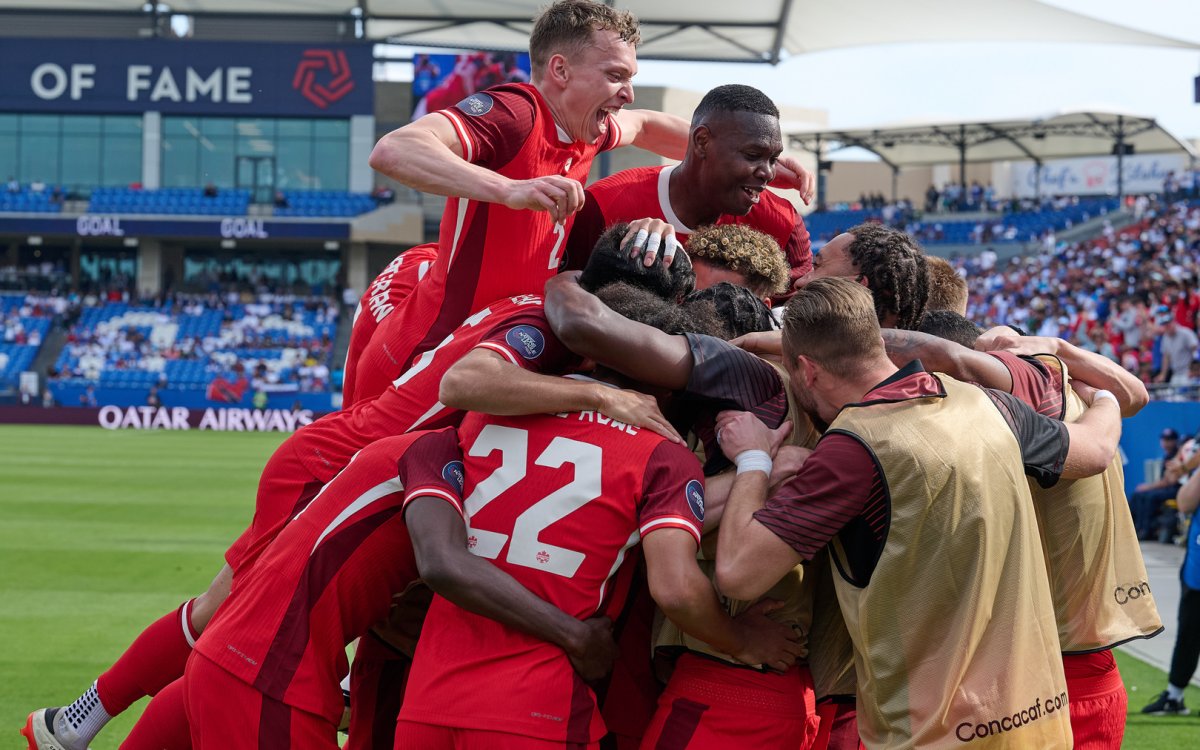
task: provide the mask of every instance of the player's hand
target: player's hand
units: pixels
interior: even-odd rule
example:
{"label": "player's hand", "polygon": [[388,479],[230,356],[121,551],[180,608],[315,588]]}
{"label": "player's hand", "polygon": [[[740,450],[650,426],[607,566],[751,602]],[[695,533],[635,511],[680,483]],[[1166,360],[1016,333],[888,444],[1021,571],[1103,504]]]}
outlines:
{"label": "player's hand", "polygon": [[[1015,340],[1022,338],[1014,329],[1006,326],[996,326],[986,331],[977,338],[975,344],[976,351],[990,351],[1001,348],[996,342],[1003,341],[1010,344]],[[1043,354],[1047,350],[1042,350]]]}
{"label": "player's hand", "polygon": [[774,671],[782,672],[794,665],[803,652],[799,635],[790,627],[771,620],[766,614],[782,607],[782,602],[764,599],[758,602],[733,620],[739,639],[739,648],[731,654],[738,661],[751,665],[761,665]]}
{"label": "player's hand", "polygon": [[[1004,351],[1021,356],[1030,356],[1038,354],[1055,354],[1059,348],[1058,343],[1061,339],[1037,336],[1019,336],[997,333],[986,338],[982,344],[987,348],[982,351]],[[978,341],[975,346],[979,347]]]}
{"label": "player's hand", "polygon": [[579,181],[559,175],[549,175],[532,179],[510,181],[507,187],[505,197],[501,202],[507,207],[517,209],[544,210],[550,213],[556,223],[562,223],[570,216],[582,208],[585,196],[583,186]]}
{"label": "player's hand", "polygon": [[763,332],[752,332],[733,339],[729,343],[753,354],[771,356],[782,356],[782,331],[765,331]]}
{"label": "player's hand", "polygon": [[676,253],[682,249],[682,245],[676,240],[674,226],[660,219],[644,218],[630,222],[628,230],[621,243],[621,248],[629,251],[629,257],[635,259],[642,257],[644,266],[649,267],[653,265],[661,249],[664,265],[670,266]]}
{"label": "player's hand", "polygon": [[662,413],[655,397],[633,390],[617,389],[599,385],[597,395],[600,401],[598,411],[608,417],[633,426],[649,429],[676,443],[682,443],[683,439]]}
{"label": "player's hand", "polygon": [[[725,456],[732,460],[739,454],[748,450],[760,450],[770,453],[779,446],[778,436],[759,419],[749,412],[723,411],[718,414],[716,424],[716,439]],[[790,433],[790,421],[784,423]]]}
{"label": "player's hand", "polygon": [[619,650],[612,636],[612,621],[606,617],[595,617],[581,622],[580,634],[574,646],[566,652],[573,667],[586,682],[599,680],[609,673],[613,663],[619,654]]}
{"label": "player's hand", "polygon": [[786,188],[794,188],[805,205],[810,205],[815,193],[817,180],[815,175],[807,170],[795,159],[785,156],[780,156],[776,163],[776,178],[769,184],[773,187]]}
{"label": "player's hand", "polygon": [[812,453],[812,450],[798,446],[790,445],[784,445],[779,448],[774,457],[771,474],[768,483],[768,487],[774,487],[789,480],[798,473],[803,464]]}

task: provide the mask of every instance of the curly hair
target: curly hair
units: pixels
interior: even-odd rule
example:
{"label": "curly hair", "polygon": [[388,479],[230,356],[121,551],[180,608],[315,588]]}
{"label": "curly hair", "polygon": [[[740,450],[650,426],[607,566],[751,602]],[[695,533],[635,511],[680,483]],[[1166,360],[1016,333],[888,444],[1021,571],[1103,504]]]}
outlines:
{"label": "curly hair", "polygon": [[573,58],[590,44],[593,31],[614,31],[625,42],[636,47],[641,41],[638,18],[628,11],[615,9],[603,3],[586,0],[559,0],[543,10],[535,19],[535,24],[530,36],[529,51],[535,78],[554,54],[561,53]]}
{"label": "curly hair", "polygon": [[665,300],[644,288],[624,281],[616,281],[604,285],[593,292],[605,305],[622,316],[655,328],[669,334],[700,333],[726,339],[726,326],[714,309],[706,309],[702,306],[681,306]]}
{"label": "curly hair", "polygon": [[904,232],[877,224],[861,224],[847,231],[855,238],[848,248],[850,259],[867,283],[875,302],[876,312],[881,323],[893,317],[895,328],[911,330],[916,328],[926,308],[929,294],[929,276],[925,255],[914,239]]}
{"label": "curly hair", "polygon": [[641,259],[630,259],[628,249],[621,248],[621,242],[628,231],[628,223],[618,223],[608,228],[597,241],[579,280],[580,285],[592,292],[614,281],[624,281],[648,290],[660,297],[675,302],[680,301],[695,288],[695,277],[690,259],[683,253],[677,253],[669,267],[660,259],[649,267],[644,266]]}
{"label": "curly hair", "polygon": [[755,295],[762,296],[777,294],[787,289],[790,269],[783,253],[774,239],[770,236],[744,225],[725,224],[703,227],[691,235],[686,244],[686,250],[691,257],[702,259],[714,265],[742,275],[746,280],[746,285]]}
{"label": "curly hair", "polygon": [[720,337],[728,339],[735,338],[748,333],[773,330],[775,326],[769,307],[749,289],[726,282],[721,282],[705,289],[694,291],[685,298],[683,306],[688,309],[705,309],[710,307],[727,334]]}

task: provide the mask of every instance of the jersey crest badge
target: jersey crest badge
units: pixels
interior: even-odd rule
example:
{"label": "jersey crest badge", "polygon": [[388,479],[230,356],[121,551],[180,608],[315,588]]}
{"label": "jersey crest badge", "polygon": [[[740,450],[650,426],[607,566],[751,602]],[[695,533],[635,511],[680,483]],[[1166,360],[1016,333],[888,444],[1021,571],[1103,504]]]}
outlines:
{"label": "jersey crest badge", "polygon": [[457,493],[461,495],[463,488],[465,479],[463,462],[455,460],[448,463],[442,469],[441,475],[444,480],[455,489]]}
{"label": "jersey crest badge", "polygon": [[685,494],[689,508],[698,521],[703,522],[705,513],[704,500],[704,489],[702,483],[697,480],[690,480],[685,488]]}
{"label": "jersey crest badge", "polygon": [[565,163],[563,167],[562,172],[564,175],[568,174],[570,169],[573,164],[573,157],[569,157]]}
{"label": "jersey crest badge", "polygon": [[545,348],[545,340],[543,334],[536,328],[526,325],[518,325],[508,331],[505,337],[506,342],[523,357],[528,360],[533,360],[542,354]]}
{"label": "jersey crest badge", "polygon": [[492,97],[485,93],[480,92],[473,94],[460,102],[455,106],[465,114],[472,116],[481,116],[486,114],[494,107],[494,101]]}

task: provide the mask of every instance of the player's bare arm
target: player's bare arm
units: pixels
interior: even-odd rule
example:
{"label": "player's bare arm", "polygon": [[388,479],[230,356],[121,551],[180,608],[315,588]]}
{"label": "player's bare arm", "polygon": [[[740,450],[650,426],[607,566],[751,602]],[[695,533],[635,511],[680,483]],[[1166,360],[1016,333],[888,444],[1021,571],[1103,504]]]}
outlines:
{"label": "player's bare arm", "polygon": [[1073,390],[1090,406],[1075,422],[1065,423],[1069,436],[1069,447],[1062,474],[1063,478],[1079,478],[1099,474],[1107,468],[1116,454],[1121,433],[1121,415],[1119,406],[1114,398],[1095,398],[1098,391],[1083,383],[1072,383]]}
{"label": "player's bare arm", "polygon": [[654,397],[637,391],[613,388],[594,381],[583,381],[535,373],[514,365],[495,352],[484,349],[474,349],[452,365],[440,381],[439,400],[452,408],[498,415],[516,415],[581,411],[596,411],[620,422],[649,429],[678,444],[683,439],[662,413]]}
{"label": "player's bare arm", "polygon": [[386,135],[377,143],[368,162],[373,169],[419,191],[503,204],[509,207],[548,211],[559,222],[579,210],[584,202],[583,186],[577,181],[558,175],[549,175],[526,180],[512,180],[488,169],[470,163],[464,157],[464,147],[449,120],[437,113],[431,113]]}
{"label": "player's bare arm", "polygon": [[896,329],[881,329],[887,355],[899,367],[918,358],[927,370],[946,373],[957,379],[973,382],[991,388],[1011,392],[1013,388],[1012,375],[1004,364],[994,357],[965,347],[953,341],[916,331]]}
{"label": "player's bare arm", "polygon": [[557,645],[565,651],[575,669],[586,680],[598,679],[607,674],[618,652],[611,635],[611,623],[604,617],[581,622],[542,600],[490,562],[469,552],[467,546],[466,523],[454,508],[440,498],[416,498],[404,512],[421,577],[430,588],[458,606]]}
{"label": "player's bare arm", "polygon": [[795,633],[788,627],[765,618],[766,613],[778,604],[763,602],[737,618],[731,618],[721,605],[711,584],[695,562],[696,542],[690,533],[680,529],[664,528],[646,536],[643,545],[651,596],[669,619],[685,632],[747,664],[760,664],[782,671],[794,664],[801,650]]}
{"label": "player's bare arm", "polygon": [[670,159],[681,160],[686,152],[689,129],[689,122],[678,116],[651,110],[640,110],[620,109],[615,116],[621,131],[621,138],[617,146],[633,145]]}
{"label": "player's bare arm", "polygon": [[1139,378],[1105,356],[1084,350],[1062,339],[1054,337],[1013,336],[998,334],[983,341],[988,351],[1001,350],[1020,355],[1051,354],[1058,357],[1067,367],[1073,381],[1082,381],[1095,388],[1101,388],[1112,392],[1118,401],[1123,417],[1134,416],[1149,402],[1149,396],[1145,386]]}
{"label": "player's bare arm", "polygon": [[[720,526],[716,567],[716,585],[725,596],[751,601],[763,595],[784,575],[802,561],[801,557],[782,539],[753,518],[753,513],[764,506],[768,496],[771,468],[763,465],[756,470],[745,470],[736,475]],[[757,418],[746,412],[722,412],[717,421],[722,450],[733,459],[747,451],[762,451],[768,455],[780,439]]]}
{"label": "player's bare arm", "polygon": [[770,183],[770,187],[796,189],[804,205],[810,205],[815,194],[816,184],[816,176],[803,167],[797,160],[787,156],[780,156],[776,163],[776,178]]}
{"label": "player's bare arm", "polygon": [[579,285],[577,272],[561,273],[547,282],[545,289],[545,313],[555,334],[565,346],[580,356],[606,365],[641,383],[679,391],[687,386],[694,362],[686,337],[666,334],[654,328],[628,319],[613,311]]}

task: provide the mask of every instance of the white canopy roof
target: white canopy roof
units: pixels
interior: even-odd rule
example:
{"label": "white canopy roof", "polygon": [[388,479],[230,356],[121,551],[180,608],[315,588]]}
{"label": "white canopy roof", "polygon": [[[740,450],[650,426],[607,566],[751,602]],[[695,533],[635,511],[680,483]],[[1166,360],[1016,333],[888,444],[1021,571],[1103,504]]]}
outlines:
{"label": "white canopy roof", "polygon": [[[643,24],[642,58],[754,62],[778,62],[783,56],[847,47],[903,42],[1024,41],[1108,43],[1200,48],[1200,43],[1139,31],[1032,0],[772,0],[736,3],[707,0],[618,0],[616,4],[636,12]],[[366,38],[417,46],[525,50],[531,21],[546,0],[170,0],[159,4],[159,13],[190,14],[197,18],[196,37],[205,38],[203,17],[287,16],[291,19],[362,19]],[[144,14],[144,0],[0,0],[0,12]]]}
{"label": "white canopy roof", "polygon": [[1091,111],[1062,113],[1027,119],[995,121],[965,121],[855,129],[788,129],[788,137],[793,146],[829,156],[841,148],[860,147],[874,153],[893,168],[953,163],[961,161],[980,162],[1032,160],[1038,162],[1054,159],[1115,153],[1118,140],[1132,148],[1125,153],[1185,152],[1195,158],[1196,152],[1190,144],[1177,138],[1159,125],[1153,118],[1125,113]]}

